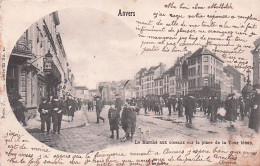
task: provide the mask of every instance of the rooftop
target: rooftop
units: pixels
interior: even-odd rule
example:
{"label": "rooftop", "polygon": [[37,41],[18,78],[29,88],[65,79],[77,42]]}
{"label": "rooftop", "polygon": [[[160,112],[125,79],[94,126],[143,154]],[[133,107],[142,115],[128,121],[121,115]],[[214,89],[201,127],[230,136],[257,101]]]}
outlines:
{"label": "rooftop", "polygon": [[222,61],[218,56],[217,57],[215,53],[213,53],[206,48],[206,46],[202,46],[202,48],[197,49],[191,56],[186,59],[191,59],[199,57],[202,55],[210,55],[222,62],[224,63],[223,59]]}

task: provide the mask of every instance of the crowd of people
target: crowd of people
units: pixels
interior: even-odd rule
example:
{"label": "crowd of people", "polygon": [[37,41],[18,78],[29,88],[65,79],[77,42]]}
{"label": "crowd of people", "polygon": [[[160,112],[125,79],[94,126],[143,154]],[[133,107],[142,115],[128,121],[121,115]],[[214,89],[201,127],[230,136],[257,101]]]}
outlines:
{"label": "crowd of people", "polygon": [[[166,107],[168,111],[168,116],[173,116],[172,112],[177,112],[177,116],[180,118],[185,115],[187,123],[192,123],[192,119],[196,113],[196,112],[201,111],[207,116],[208,116],[211,122],[224,121],[229,121],[231,127],[235,127],[235,122],[239,117],[242,121],[246,116],[249,117],[249,123],[248,127],[255,130],[257,132],[259,131],[260,109],[260,90],[256,89],[252,94],[245,97],[238,97],[234,94],[229,94],[225,101],[221,101],[217,96],[203,97],[195,97],[191,95],[181,96],[180,97],[172,96],[166,97],[151,95],[141,98],[131,98],[124,101],[120,99],[119,95],[116,95],[116,99],[113,106],[111,104],[108,113],[108,117],[111,134],[110,138],[115,138],[119,139],[119,127],[121,126],[125,133],[123,140],[132,140],[135,132],[137,116],[140,112],[140,109],[144,109],[144,113],[153,112],[158,116],[163,115],[163,108]],[[73,122],[74,112],[81,109],[82,104],[81,100],[70,96],[58,99],[57,96],[51,96],[48,98],[42,98],[42,102],[39,106],[38,111],[40,113],[41,123],[41,132],[45,133],[45,124],[47,127],[47,133],[49,133],[51,128],[51,123],[53,123],[53,134],[60,133],[62,117],[64,115],[68,115],[68,122]],[[21,96],[19,94],[11,103],[15,116],[19,122],[26,126],[25,116],[24,114],[27,110],[22,103]],[[104,105],[103,100],[97,95],[93,101],[85,102],[88,111],[96,110],[96,116],[97,118],[96,123],[100,123],[100,119],[105,123],[105,118],[101,116]]]}
{"label": "crowd of people", "polygon": [[[51,133],[50,132],[51,127],[51,123],[53,124],[52,131],[53,134],[57,134],[56,133],[60,134],[61,127],[61,123],[63,115],[67,115],[68,117],[68,122],[74,121],[73,120],[74,116],[74,112],[81,109],[82,103],[80,99],[78,98],[72,97],[70,94],[67,98],[63,97],[62,96],[59,100],[57,96],[49,96],[49,98],[48,99],[44,97],[40,100],[42,100],[38,108],[38,111],[40,115],[41,121],[41,133],[45,133],[45,125],[47,128],[47,134]],[[25,114],[28,110],[27,109],[23,104],[21,95],[18,94],[16,98],[10,102],[14,113],[18,121],[22,123],[24,127],[25,126],[26,126]]]}
{"label": "crowd of people", "polygon": [[172,112],[178,112],[178,117],[183,117],[185,113],[187,123],[192,123],[192,119],[196,113],[196,112],[201,111],[207,116],[208,116],[211,122],[225,121],[229,121],[231,127],[235,127],[235,121],[239,119],[244,120],[246,116],[249,118],[249,122],[248,127],[254,130],[258,133],[259,132],[260,108],[260,92],[257,88],[254,93],[245,97],[238,97],[234,94],[229,94],[226,100],[222,101],[216,96],[204,97],[200,97],[196,98],[191,95],[182,96],[178,98],[174,96],[164,98],[160,96],[151,95],[144,98],[135,98],[127,99],[124,105],[122,100],[118,96],[115,102],[115,107],[111,106],[108,112],[108,117],[110,126],[111,134],[110,138],[114,138],[114,130],[116,133],[116,138],[119,139],[119,126],[121,125],[125,133],[123,140],[131,140],[135,132],[136,124],[136,117],[139,113],[140,109],[143,108],[145,113],[152,112],[156,115],[164,115],[162,110],[165,106],[168,110],[168,116],[173,116]]}

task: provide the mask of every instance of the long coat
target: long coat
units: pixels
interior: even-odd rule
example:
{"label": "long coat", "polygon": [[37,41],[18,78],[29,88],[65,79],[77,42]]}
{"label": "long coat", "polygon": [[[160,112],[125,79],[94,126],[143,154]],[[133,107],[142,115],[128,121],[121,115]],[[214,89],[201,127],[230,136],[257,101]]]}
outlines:
{"label": "long coat", "polygon": [[189,97],[188,96],[185,100],[185,106],[184,104],[185,108],[185,115],[190,116],[192,116],[195,109],[195,101]]}
{"label": "long coat", "polygon": [[249,121],[249,128],[253,129],[257,132],[259,131],[259,127],[260,123],[259,124],[260,118],[260,96],[258,93],[252,100],[250,105],[252,109],[250,114]]}
{"label": "long coat", "polygon": [[118,130],[119,128],[120,115],[118,110],[113,108],[110,108],[108,112],[108,117],[110,126],[110,130],[112,131],[114,130]]}
{"label": "long coat", "polygon": [[231,99],[226,100],[225,104],[226,110],[226,114],[225,119],[229,121],[235,121],[237,116],[237,103],[235,99],[231,98]]}

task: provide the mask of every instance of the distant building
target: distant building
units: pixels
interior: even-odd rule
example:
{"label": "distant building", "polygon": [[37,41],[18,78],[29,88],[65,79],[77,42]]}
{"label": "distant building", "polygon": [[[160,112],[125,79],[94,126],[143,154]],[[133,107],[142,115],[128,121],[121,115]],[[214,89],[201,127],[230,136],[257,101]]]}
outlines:
{"label": "distant building", "polygon": [[187,58],[191,56],[191,52],[189,52],[183,56],[177,58],[177,60],[174,65],[176,66],[175,69],[175,73],[176,91],[176,95],[177,97],[184,96],[188,94],[188,62]]}
{"label": "distant building", "polygon": [[144,91],[143,93],[144,88],[143,90],[142,85],[142,77],[146,74],[148,70],[146,68],[142,68],[139,70],[140,71],[136,73],[135,78],[135,80],[134,78],[136,85],[135,83],[136,89],[136,96],[139,97],[143,96]]}
{"label": "distant building", "polygon": [[[220,89],[221,79],[223,75],[223,65],[224,61],[222,60],[204,46],[201,47],[203,48],[200,48],[194,52],[191,56],[187,58],[188,62],[188,82],[189,94],[191,94],[195,96],[198,96],[209,95],[207,92],[208,90],[211,94],[210,95],[215,95],[220,96]],[[205,88],[205,93],[203,93],[204,91]]]}
{"label": "distant building", "polygon": [[163,83],[164,94],[168,96],[176,95],[176,75],[175,77],[176,67],[177,66],[175,63],[174,65],[164,72],[163,75],[164,80]]}
{"label": "distant building", "polygon": [[254,42],[255,48],[255,49],[250,52],[253,54],[253,82],[254,86],[256,84],[260,84],[260,38],[259,38]]}
{"label": "distant building", "polygon": [[88,90],[85,86],[76,86],[74,87],[75,91],[75,95],[78,99],[79,98],[83,100],[85,100],[89,99],[89,95]]}
{"label": "distant building", "polygon": [[221,86],[220,84],[221,89],[221,93],[220,98],[223,102],[224,101],[226,100],[228,95],[232,93],[233,93],[233,75],[231,75],[227,73],[223,72],[223,76],[221,80]]}
{"label": "distant building", "polygon": [[147,95],[154,95],[155,93],[154,79],[160,78],[165,70],[165,65],[162,63],[161,62],[158,66],[154,66],[150,67],[150,69],[146,72],[145,73],[141,79],[141,84],[142,92],[140,97],[145,97]]}
{"label": "distant building", "polygon": [[229,75],[230,77],[230,74],[233,78],[233,88],[232,90],[234,91],[241,92],[241,91],[245,84],[245,76],[235,68],[229,65],[228,65],[224,67],[223,71]]}

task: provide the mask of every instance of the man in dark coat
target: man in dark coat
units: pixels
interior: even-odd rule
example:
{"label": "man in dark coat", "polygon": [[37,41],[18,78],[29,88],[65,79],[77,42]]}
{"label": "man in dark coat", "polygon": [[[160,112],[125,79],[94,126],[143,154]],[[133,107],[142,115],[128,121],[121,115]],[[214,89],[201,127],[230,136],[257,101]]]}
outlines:
{"label": "man in dark coat", "polygon": [[241,120],[244,120],[245,112],[245,103],[243,98],[242,95],[239,99],[239,108],[240,112]]}
{"label": "man in dark coat", "polygon": [[210,121],[215,122],[216,122],[217,118],[217,111],[219,107],[220,103],[219,104],[218,100],[216,96],[212,96],[210,101],[209,102],[209,108],[211,112],[210,111],[211,116]]}
{"label": "man in dark coat", "polygon": [[132,106],[128,103],[126,103],[124,108],[123,109],[121,122],[123,130],[125,131],[125,138],[124,136],[123,140],[132,140],[135,132],[136,124],[136,117],[137,113],[136,113],[137,111],[135,107],[135,106],[132,105]]}
{"label": "man in dark coat", "polygon": [[41,123],[41,133],[44,133],[45,131],[45,122],[46,124],[47,128],[47,132],[49,135],[51,123],[51,116],[52,112],[51,114],[52,109],[50,104],[48,103],[46,98],[42,98],[42,101],[39,106],[38,111],[40,113]]}
{"label": "man in dark coat", "polygon": [[249,119],[249,128],[254,129],[258,134],[259,130],[260,122],[259,123],[260,119],[260,96],[259,89],[257,89],[255,94],[253,96],[251,100],[250,107],[251,105],[251,111]]}
{"label": "man in dark coat", "polygon": [[71,120],[67,120],[70,121],[68,122],[73,121],[75,109],[75,103],[72,96],[69,96],[69,99],[67,100],[68,112],[68,117],[71,116]]}
{"label": "man in dark coat", "polygon": [[105,120],[103,117],[100,116],[100,115],[103,108],[103,103],[99,96],[98,96],[96,100],[96,108],[97,122],[95,123],[99,123],[99,119],[103,120],[103,124]]}
{"label": "man in dark coat", "polygon": [[123,102],[119,97],[118,93],[117,95],[116,93],[115,107],[119,113],[119,115],[122,109],[123,103]]}
{"label": "man in dark coat", "polygon": [[25,121],[25,114],[23,113],[27,112],[27,110],[24,106],[22,102],[22,98],[20,94],[18,94],[15,98],[13,102],[12,103],[12,107],[15,115],[18,121],[23,123],[23,126],[27,126],[26,122]]}
{"label": "man in dark coat", "polygon": [[170,96],[167,101],[167,105],[169,113],[168,115],[171,116],[171,110],[172,102]]}
{"label": "man in dark coat", "polygon": [[185,100],[185,105],[184,103],[185,108],[186,122],[192,123],[192,118],[195,107],[195,103],[194,98],[193,96],[187,96]]}
{"label": "man in dark coat", "polygon": [[177,111],[178,109],[178,117],[183,117],[183,99],[181,96],[178,100]]}
{"label": "man in dark coat", "polygon": [[172,96],[171,98],[172,102],[172,106],[174,113],[176,110],[176,106],[177,102],[176,98]]}
{"label": "man in dark coat", "polygon": [[143,106],[146,114],[147,114],[148,104],[148,99],[146,98],[144,98],[143,102]]}
{"label": "man in dark coat", "polygon": [[119,139],[119,127],[120,115],[118,110],[112,107],[111,107],[108,112],[109,126],[110,124],[110,130],[112,134],[110,137],[110,138],[114,138],[114,130],[115,130],[117,135],[116,138]]}
{"label": "man in dark coat", "polygon": [[54,100],[52,104],[52,110],[53,126],[53,134],[56,134],[57,131],[60,135],[61,122],[62,118],[62,104],[60,100],[59,102],[57,95],[56,97],[55,95]]}
{"label": "man in dark coat", "polygon": [[237,114],[236,105],[236,100],[234,99],[234,95],[236,94],[230,94],[229,93],[228,98],[225,103],[226,111],[226,120],[230,121],[231,128],[232,127],[234,127],[234,124],[233,123],[235,122]]}

